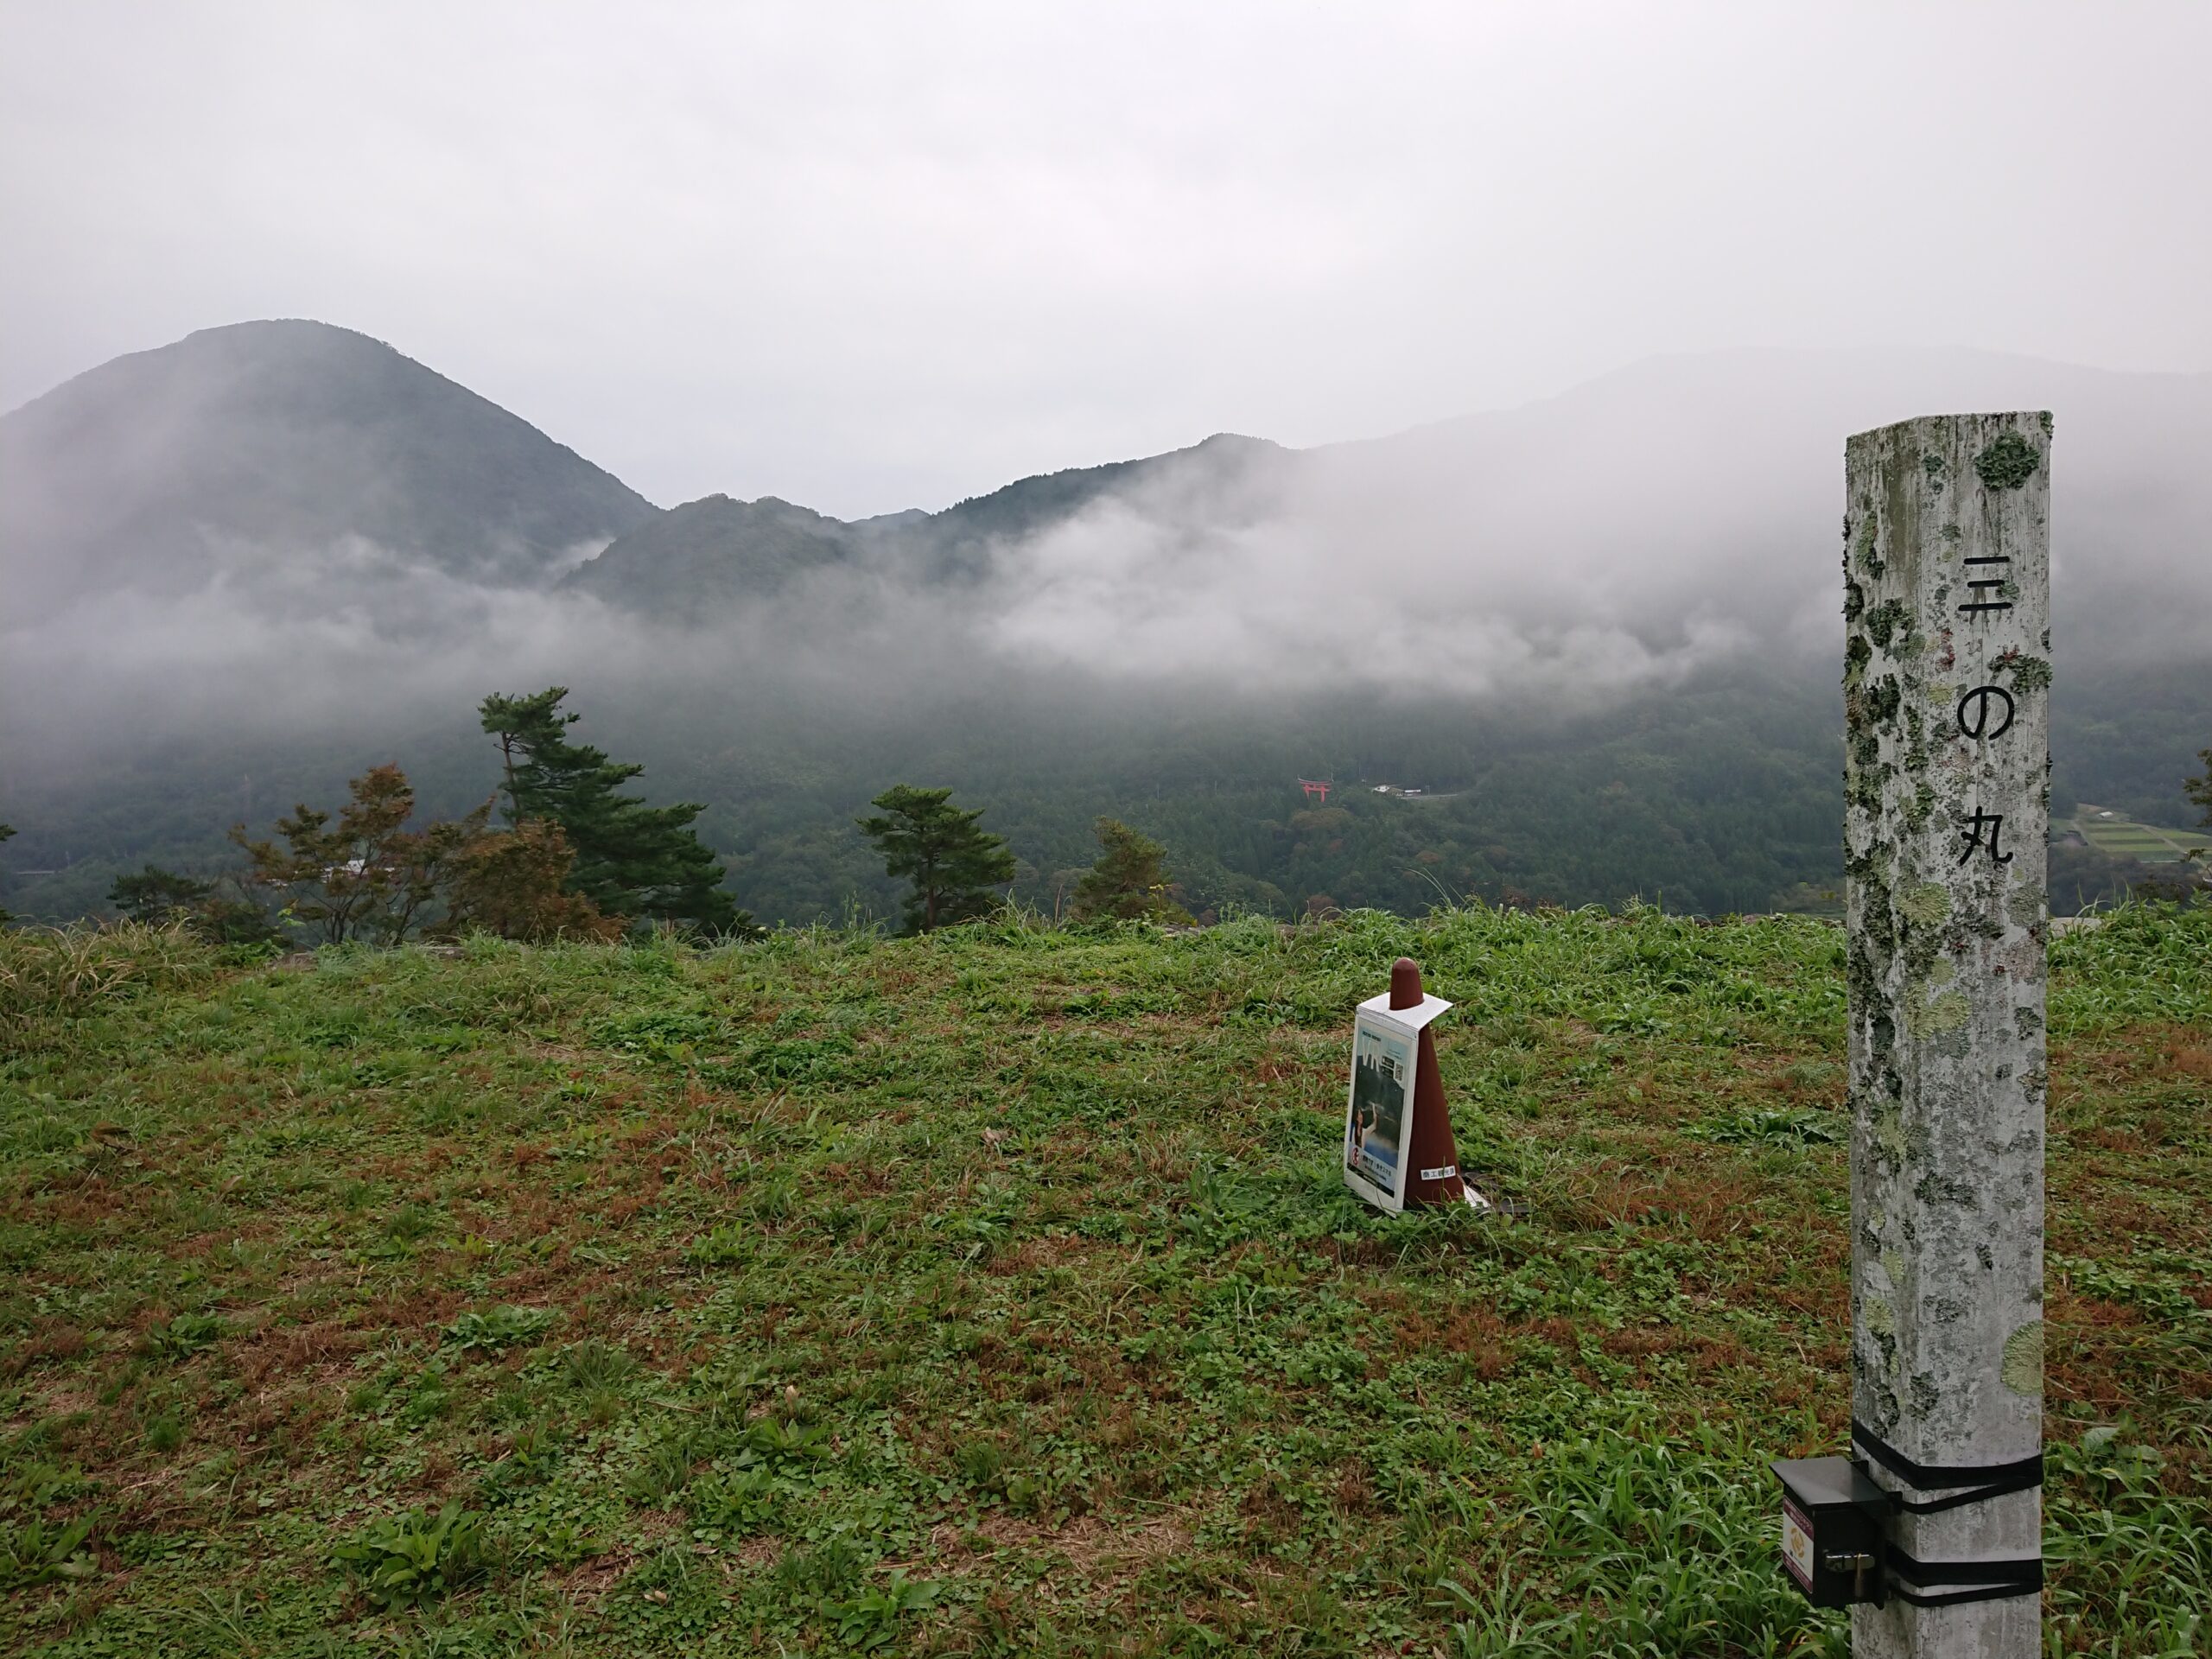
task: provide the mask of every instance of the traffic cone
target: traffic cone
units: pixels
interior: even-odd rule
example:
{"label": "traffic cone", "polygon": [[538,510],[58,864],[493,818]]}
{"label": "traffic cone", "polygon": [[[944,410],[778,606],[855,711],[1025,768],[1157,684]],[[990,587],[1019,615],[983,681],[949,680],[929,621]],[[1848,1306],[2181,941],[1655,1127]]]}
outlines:
{"label": "traffic cone", "polygon": [[[1491,1208],[1488,1199],[1464,1179],[1460,1173],[1431,1026],[1424,1023],[1418,1033],[1414,1094],[1403,1202],[1406,1208],[1429,1207],[1463,1203],[1482,1211]],[[1419,1009],[1425,1000],[1419,966],[1410,958],[1400,957],[1392,966],[1389,1006],[1392,1010]]]}

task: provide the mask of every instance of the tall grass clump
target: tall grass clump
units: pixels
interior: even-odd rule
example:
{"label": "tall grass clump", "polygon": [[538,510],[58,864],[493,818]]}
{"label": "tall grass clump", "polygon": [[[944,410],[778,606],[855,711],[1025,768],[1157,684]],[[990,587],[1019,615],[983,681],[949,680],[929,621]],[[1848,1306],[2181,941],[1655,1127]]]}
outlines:
{"label": "tall grass clump", "polygon": [[113,924],[82,923],[58,928],[0,929],[0,1032],[17,1036],[44,1022],[81,1019],[148,990],[176,988],[217,970],[221,952],[193,937],[183,925],[157,926],[127,921]]}

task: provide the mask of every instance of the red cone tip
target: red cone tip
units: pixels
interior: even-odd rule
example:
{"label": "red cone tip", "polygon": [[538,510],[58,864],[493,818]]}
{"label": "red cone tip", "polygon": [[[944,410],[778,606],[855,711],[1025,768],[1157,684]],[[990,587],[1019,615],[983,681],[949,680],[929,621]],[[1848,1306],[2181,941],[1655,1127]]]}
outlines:
{"label": "red cone tip", "polygon": [[1392,966],[1390,982],[1390,1007],[1396,1010],[1420,1007],[1424,1001],[1420,967],[1411,958],[1401,957]]}

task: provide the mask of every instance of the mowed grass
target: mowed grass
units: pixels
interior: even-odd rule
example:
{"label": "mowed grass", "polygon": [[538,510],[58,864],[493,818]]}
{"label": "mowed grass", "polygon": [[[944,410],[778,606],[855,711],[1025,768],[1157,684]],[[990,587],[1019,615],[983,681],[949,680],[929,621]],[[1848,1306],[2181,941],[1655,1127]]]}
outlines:
{"label": "mowed grass", "polygon": [[[0,937],[0,1649],[60,1654],[1839,1654],[1842,1621],[1804,1608],[1780,1575],[1769,1458],[1840,1449],[1847,1407],[1842,935],[1821,924],[1468,912],[1196,932],[1058,932],[1013,920],[912,942],[817,931],[741,946],[327,953],[303,966],[242,963],[150,932]],[[2053,946],[2049,1376],[2051,1649],[2129,1656],[2205,1651],[2212,1604],[2212,911],[2129,910]],[[1526,1216],[1379,1218],[1347,1198],[1335,1173],[1350,1012],[1405,952],[1459,1008],[1439,1029],[1461,1155]]]}

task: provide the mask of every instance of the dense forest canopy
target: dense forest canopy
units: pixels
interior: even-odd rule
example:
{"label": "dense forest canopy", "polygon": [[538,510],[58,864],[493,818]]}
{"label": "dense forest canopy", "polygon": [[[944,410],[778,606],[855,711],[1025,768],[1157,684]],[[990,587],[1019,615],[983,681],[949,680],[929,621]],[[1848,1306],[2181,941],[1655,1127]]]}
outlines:
{"label": "dense forest canopy", "polygon": [[[653,801],[704,800],[697,831],[724,859],[735,901],[766,922],[899,917],[903,894],[853,821],[892,780],[925,778],[988,810],[1018,861],[1014,894],[1052,914],[1097,855],[1096,819],[1118,817],[1165,843],[1181,903],[1196,914],[1242,907],[1294,917],[1314,902],[1416,912],[1444,898],[1618,904],[1633,897],[1700,913],[1830,908],[1840,875],[1840,707],[1836,691],[1809,671],[1719,677],[1587,715],[1547,721],[1524,709],[1408,705],[1338,696],[1274,707],[1233,701],[1199,709],[1168,698],[1090,699],[1039,684],[1033,696],[918,700],[895,713],[818,705],[724,723],[710,697],[689,705],[601,688],[574,694],[588,736],[645,765]],[[54,919],[100,910],[110,883],[149,859],[211,874],[234,862],[223,828],[240,819],[264,825],[296,800],[339,801],[349,769],[400,757],[429,813],[456,815],[485,800],[500,779],[499,751],[466,706],[374,747],[207,740],[142,752],[120,775],[10,798],[26,833],[6,849],[21,866],[27,842],[59,874],[15,880],[1,899],[18,912]],[[2209,713],[2202,681],[2179,671],[2113,675],[2056,688],[2054,817],[2087,800],[2169,826],[2196,820],[2182,791]],[[2054,863],[2054,900],[2063,911],[2112,892],[2116,867],[2091,851]],[[1300,778],[1332,780],[1325,804],[1301,791]]]}

